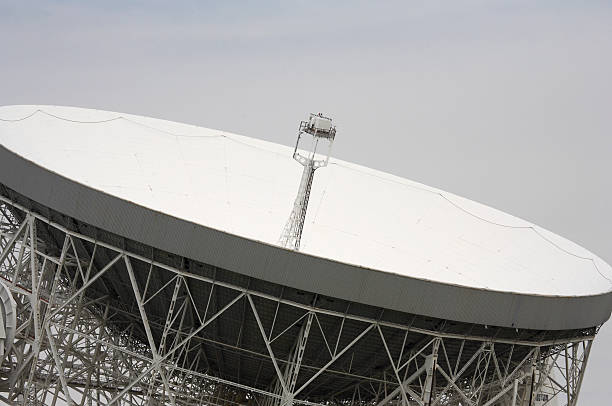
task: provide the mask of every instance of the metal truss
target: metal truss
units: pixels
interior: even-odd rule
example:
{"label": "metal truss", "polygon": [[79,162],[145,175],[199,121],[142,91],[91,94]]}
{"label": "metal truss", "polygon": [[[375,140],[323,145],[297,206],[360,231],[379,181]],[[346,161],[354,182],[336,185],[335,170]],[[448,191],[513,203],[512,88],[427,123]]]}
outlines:
{"label": "metal truss", "polygon": [[288,248],[299,250],[308,204],[316,167],[313,166],[312,162],[308,162],[304,167],[293,209],[287,222],[279,239],[279,245]]}
{"label": "metal truss", "polygon": [[[2,362],[0,370],[0,400],[14,405],[98,405],[102,404],[139,405],[220,405],[243,404],[267,406],[306,405],[407,405],[517,406],[555,404],[575,406],[594,336],[582,336],[562,341],[498,339],[467,334],[451,334],[328,310],[313,304],[303,304],[196,274],[180,267],[174,267],[72,231],[5,198],[0,199],[0,276],[17,301],[17,331],[14,345]],[[202,348],[208,346],[224,346],[273,366],[275,376],[267,382],[246,383],[239,379],[228,379],[208,368],[210,362]],[[204,333],[234,308],[242,308],[247,317],[254,319],[257,327],[248,333],[260,336],[261,351],[246,348],[241,342],[212,342]],[[129,323],[120,324],[113,316],[126,310],[114,306],[102,296],[92,297],[87,292],[108,273],[118,269],[128,277],[134,304]],[[353,368],[352,362],[360,345],[366,340],[379,346],[379,355],[371,354],[378,367],[366,371]],[[210,296],[196,299],[207,303],[203,313],[187,283],[192,280],[209,286]],[[308,358],[305,353],[314,335],[324,342],[320,363]],[[281,308],[295,309],[300,316],[287,326],[277,326]],[[220,287],[233,293],[222,306],[209,306],[214,291]],[[151,303],[165,291],[164,319],[151,316]],[[43,226],[60,235],[58,250],[48,249],[49,237],[41,235]],[[341,377],[343,382],[323,397],[316,391],[333,377]],[[277,343],[289,335],[294,344],[288,356],[278,354]],[[262,308],[267,305],[277,306],[271,325],[262,319]],[[152,289],[155,272],[163,272],[169,276],[164,286]],[[103,249],[107,254],[103,266],[95,265]],[[86,257],[78,247],[83,244],[93,248]],[[419,342],[408,343],[412,333],[422,337]],[[135,269],[149,269],[145,279]],[[187,323],[189,313],[196,315],[194,323]]]}

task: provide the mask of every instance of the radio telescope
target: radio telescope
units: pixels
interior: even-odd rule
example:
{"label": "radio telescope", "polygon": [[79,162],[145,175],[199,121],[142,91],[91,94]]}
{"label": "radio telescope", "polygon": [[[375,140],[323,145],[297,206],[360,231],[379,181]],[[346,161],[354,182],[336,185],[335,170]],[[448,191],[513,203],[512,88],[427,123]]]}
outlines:
{"label": "radio telescope", "polygon": [[591,252],[543,228],[465,198],[395,176],[329,157],[336,132],[332,119],[316,113],[300,124],[297,145],[291,148],[230,133],[140,116],[79,108],[51,106],[8,106],[0,108],[0,353],[0,400],[8,404],[227,405],[274,406],[300,405],[427,406],[446,405],[479,406],[576,405],[593,340],[612,310],[612,268]]}

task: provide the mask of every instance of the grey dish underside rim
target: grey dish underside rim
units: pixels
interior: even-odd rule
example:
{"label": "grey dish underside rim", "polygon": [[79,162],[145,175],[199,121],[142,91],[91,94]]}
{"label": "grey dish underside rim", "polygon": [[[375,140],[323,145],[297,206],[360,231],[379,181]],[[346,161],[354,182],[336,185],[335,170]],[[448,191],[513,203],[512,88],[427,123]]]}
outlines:
{"label": "grey dish underside rim", "polygon": [[178,255],[252,277],[302,290],[379,307],[437,318],[484,325],[545,330],[560,330],[586,328],[600,325],[609,318],[612,307],[612,292],[597,295],[568,297],[521,294],[466,287],[425,280],[369,269],[293,251],[210,228],[155,211],[91,188],[52,172],[20,156],[0,145],[0,183],[22,195],[56,211],[117,235]]}

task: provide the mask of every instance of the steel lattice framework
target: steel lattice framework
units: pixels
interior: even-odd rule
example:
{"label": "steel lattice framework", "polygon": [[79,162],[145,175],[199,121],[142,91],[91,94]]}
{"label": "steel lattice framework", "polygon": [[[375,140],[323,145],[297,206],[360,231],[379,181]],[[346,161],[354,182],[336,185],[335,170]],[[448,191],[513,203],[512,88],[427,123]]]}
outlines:
{"label": "steel lattice framework", "polygon": [[0,373],[0,399],[10,404],[57,404],[60,400],[72,405],[119,404],[223,405],[240,404],[274,406],[294,404],[357,405],[543,405],[553,399],[559,404],[576,405],[593,338],[598,328],[558,332],[506,329],[394,313],[264,283],[190,261],[102,233],[4,190],[0,202],[0,277],[12,292],[18,307],[17,337],[12,349],[3,362]]}

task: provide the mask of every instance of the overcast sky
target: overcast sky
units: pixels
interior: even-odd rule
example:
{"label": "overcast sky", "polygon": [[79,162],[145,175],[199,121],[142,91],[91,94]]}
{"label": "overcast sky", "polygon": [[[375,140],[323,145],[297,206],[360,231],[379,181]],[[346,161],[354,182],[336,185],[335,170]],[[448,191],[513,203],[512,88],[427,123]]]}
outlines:
{"label": "overcast sky", "polygon": [[[298,122],[309,112],[324,112],[332,116],[338,127],[334,156],[435,186],[493,206],[532,221],[579,243],[612,263],[612,1],[463,1],[333,2],[303,1],[296,2],[108,1],[0,1],[0,104],[52,104],[81,106],[146,115],[202,125],[292,145]],[[612,323],[603,327],[596,341],[581,394],[581,405],[607,405],[612,395],[609,373],[612,362]]]}

